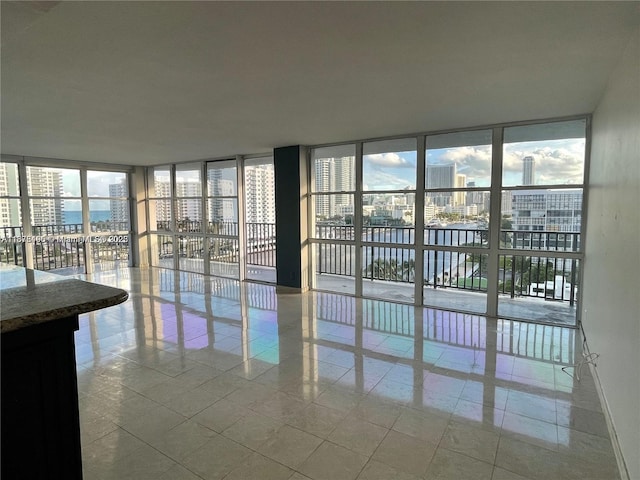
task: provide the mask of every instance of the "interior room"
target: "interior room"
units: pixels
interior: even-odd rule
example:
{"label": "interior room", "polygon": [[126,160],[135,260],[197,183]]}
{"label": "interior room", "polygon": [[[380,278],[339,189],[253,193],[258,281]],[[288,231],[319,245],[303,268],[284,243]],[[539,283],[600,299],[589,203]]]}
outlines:
{"label": "interior room", "polygon": [[[0,289],[10,289],[9,272],[52,274],[125,290],[128,300],[80,315],[73,341],[82,467],[84,479],[289,479],[293,480],[456,479],[518,480],[551,479],[640,479],[640,301],[634,279],[640,267],[640,2],[139,2],[1,1]],[[2,476],[21,478],[6,467]]]}

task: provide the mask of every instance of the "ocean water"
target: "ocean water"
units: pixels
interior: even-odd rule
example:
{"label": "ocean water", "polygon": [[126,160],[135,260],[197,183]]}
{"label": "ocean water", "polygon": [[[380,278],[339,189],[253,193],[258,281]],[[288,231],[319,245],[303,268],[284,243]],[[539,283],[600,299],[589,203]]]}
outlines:
{"label": "ocean water", "polygon": [[[65,210],[63,215],[64,217],[64,224],[82,224],[82,211]],[[112,218],[109,210],[95,210],[90,212],[90,221],[93,222],[104,221],[108,221]]]}

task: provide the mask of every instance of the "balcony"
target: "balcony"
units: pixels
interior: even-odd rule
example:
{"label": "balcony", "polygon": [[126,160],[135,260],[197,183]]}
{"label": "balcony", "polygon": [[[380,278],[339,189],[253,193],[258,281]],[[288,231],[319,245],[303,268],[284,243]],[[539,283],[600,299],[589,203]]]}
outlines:
{"label": "balcony", "polygon": [[[91,223],[91,233],[84,233],[82,224],[56,224],[33,226],[32,230],[33,260],[33,268],[40,270],[53,270],[72,273],[84,273],[87,262],[87,252],[86,243],[91,242],[91,259],[95,270],[111,270],[122,267],[127,267],[129,262],[129,235],[121,232],[127,232],[129,228],[129,222],[100,221]],[[27,265],[24,258],[26,240],[22,227],[4,227],[0,229],[0,263],[23,266]]]}
{"label": "balcony", "polygon": [[[578,252],[580,245],[580,233],[502,230],[500,236],[500,247],[503,253],[499,256],[498,293],[498,315],[511,318],[533,320],[545,323],[573,325],[577,308],[580,260],[576,258],[565,258],[562,254]],[[479,228],[425,228],[423,284],[424,305],[480,313],[486,313],[488,285],[488,230]],[[415,302],[415,227],[366,226],[362,233],[362,290],[364,296],[411,303]],[[337,225],[319,225],[316,229],[316,238],[323,240],[315,244],[316,288],[336,292],[355,292],[355,232],[353,226]],[[526,255],[517,250],[528,250]]]}

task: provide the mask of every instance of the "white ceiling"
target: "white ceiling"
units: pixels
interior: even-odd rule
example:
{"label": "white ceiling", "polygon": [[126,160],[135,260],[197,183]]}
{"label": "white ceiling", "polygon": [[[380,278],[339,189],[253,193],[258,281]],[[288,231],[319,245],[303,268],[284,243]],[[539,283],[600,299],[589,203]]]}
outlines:
{"label": "white ceiling", "polygon": [[2,2],[2,153],[137,165],[266,152],[275,147],[296,144],[309,145],[408,133],[593,112],[609,76],[640,17],[640,2],[516,2],[512,3],[284,2]]}

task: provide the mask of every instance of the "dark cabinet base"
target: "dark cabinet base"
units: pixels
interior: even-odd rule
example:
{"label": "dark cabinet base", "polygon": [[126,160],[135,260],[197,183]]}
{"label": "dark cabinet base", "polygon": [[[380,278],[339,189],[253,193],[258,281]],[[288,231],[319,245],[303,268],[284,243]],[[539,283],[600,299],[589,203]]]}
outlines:
{"label": "dark cabinet base", "polygon": [[16,479],[82,479],[82,465],[74,337],[74,333],[78,328],[78,316],[69,317],[1,334],[1,472],[3,480]]}

